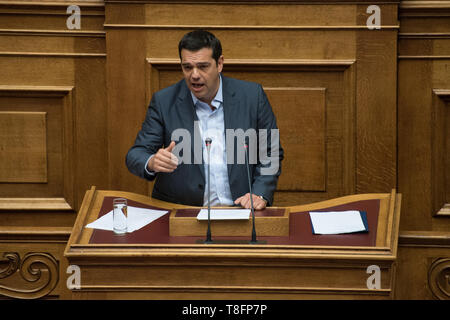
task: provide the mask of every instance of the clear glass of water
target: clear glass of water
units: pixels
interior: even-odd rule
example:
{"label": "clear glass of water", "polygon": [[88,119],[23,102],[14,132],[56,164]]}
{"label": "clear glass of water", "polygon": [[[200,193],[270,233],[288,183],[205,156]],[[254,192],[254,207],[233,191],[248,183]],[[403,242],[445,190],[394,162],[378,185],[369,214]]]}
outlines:
{"label": "clear glass of water", "polygon": [[115,234],[125,234],[127,231],[127,200],[123,198],[117,198],[113,199],[113,230]]}

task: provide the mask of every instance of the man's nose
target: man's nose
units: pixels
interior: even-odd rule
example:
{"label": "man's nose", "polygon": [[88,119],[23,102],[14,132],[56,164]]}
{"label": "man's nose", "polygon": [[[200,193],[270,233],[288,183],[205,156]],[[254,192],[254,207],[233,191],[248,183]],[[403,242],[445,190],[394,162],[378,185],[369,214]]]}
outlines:
{"label": "man's nose", "polygon": [[200,76],[199,72],[197,68],[193,68],[193,70],[191,76],[193,79],[199,79],[200,77]]}

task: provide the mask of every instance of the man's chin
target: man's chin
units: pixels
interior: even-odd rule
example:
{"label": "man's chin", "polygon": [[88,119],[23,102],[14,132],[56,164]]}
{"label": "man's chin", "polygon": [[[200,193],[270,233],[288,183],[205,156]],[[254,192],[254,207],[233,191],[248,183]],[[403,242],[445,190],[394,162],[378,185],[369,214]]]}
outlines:
{"label": "man's chin", "polygon": [[193,92],[194,96],[199,100],[203,102],[205,102],[206,98],[204,94],[197,92]]}

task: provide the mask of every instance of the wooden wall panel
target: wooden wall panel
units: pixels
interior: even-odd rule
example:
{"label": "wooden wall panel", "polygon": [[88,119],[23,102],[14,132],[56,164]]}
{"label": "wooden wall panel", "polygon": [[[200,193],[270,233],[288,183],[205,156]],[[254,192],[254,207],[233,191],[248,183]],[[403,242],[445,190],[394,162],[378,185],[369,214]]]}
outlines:
{"label": "wooden wall panel", "polygon": [[[327,125],[325,134],[326,168],[320,173],[313,173],[304,167],[316,180],[327,179],[323,189],[318,191],[306,184],[294,191],[291,187],[283,187],[283,177],[274,201],[276,205],[311,202],[357,192],[387,192],[396,185],[396,5],[383,4],[383,26],[381,31],[366,31],[364,15],[368,6],[349,4],[335,6],[322,3],[322,12],[316,6],[301,3],[295,4],[232,4],[219,2],[203,4],[162,4],[149,1],[142,4],[140,11],[136,3],[129,7],[125,2],[107,2],[106,9],[109,15],[105,27],[109,38],[108,57],[126,64],[121,68],[111,69],[108,80],[112,87],[119,88],[128,95],[128,88],[133,91],[129,98],[110,92],[110,106],[115,114],[120,114],[126,109],[121,99],[128,99],[127,111],[133,110],[128,126],[120,136],[114,137],[125,147],[110,149],[112,187],[147,194],[151,193],[142,182],[129,175],[121,162],[142,123],[152,93],[182,78],[181,70],[175,66],[166,71],[156,67],[144,74],[140,71],[143,56],[154,65],[166,61],[178,64],[177,43],[187,31],[200,27],[208,29],[221,39],[225,60],[224,74],[246,80],[259,82],[266,88],[325,88]],[[290,171],[289,158],[283,176],[298,176],[297,172]],[[297,148],[289,143],[283,146],[288,150]],[[313,154],[315,145],[303,152]],[[215,12],[214,19],[209,19],[211,12]],[[280,131],[293,132],[281,127]],[[378,70],[386,70],[378,76]],[[143,82],[147,87],[143,93]],[[339,63],[347,66],[336,67]]]}
{"label": "wooden wall panel", "polygon": [[[0,297],[45,298],[64,298],[68,291],[65,285],[67,262],[63,255],[63,251],[85,192],[93,185],[108,189],[106,62],[106,49],[104,24],[104,3],[99,1],[87,1],[78,4],[81,10],[81,29],[69,30],[65,22],[69,16],[66,12],[67,7],[72,4],[68,1],[48,2],[0,1],[0,113],[16,115],[14,119],[2,120],[1,134],[2,140],[18,132],[19,121],[17,115],[27,115],[25,127],[19,137],[10,140],[10,144],[1,143],[2,147],[12,148],[11,143],[23,153],[16,152],[22,160],[12,163],[11,158],[0,156],[1,177],[0,188],[0,259],[3,265],[9,261],[4,254],[29,262],[43,261],[42,278],[33,284],[20,276],[20,270],[16,270],[11,276],[1,275]],[[3,178],[8,174],[5,165],[15,166],[15,181]],[[50,290],[38,285],[44,283],[49,271],[52,277]],[[44,115],[44,125],[36,127],[34,115]],[[30,154],[38,154],[41,160],[30,163]],[[41,146],[40,153],[35,152],[38,142]],[[26,288],[35,290],[27,293]],[[34,147],[28,147],[31,140]]]}
{"label": "wooden wall panel", "polygon": [[283,191],[301,191],[299,190],[322,192],[326,190],[326,146],[325,142],[326,132],[326,105],[325,88],[302,88],[296,87],[282,88],[267,88],[266,86],[265,91],[271,104],[277,119],[278,126],[284,129],[280,134],[280,139],[281,145],[286,145],[288,149],[285,150],[289,156],[283,163],[283,170],[291,174],[279,176],[278,190]]}
{"label": "wooden wall panel", "polygon": [[405,1],[400,4],[400,26],[398,56],[398,119],[397,123],[398,137],[398,190],[403,194],[399,257],[397,299],[449,299],[448,281],[445,277],[448,272],[448,261],[449,256],[448,244],[450,225],[450,216],[447,208],[450,200],[447,196],[450,177],[448,173],[448,146],[449,136],[448,104],[450,81],[450,3],[446,1],[432,3],[423,1]]}
{"label": "wooden wall panel", "polygon": [[0,182],[36,183],[47,182],[47,165],[46,112],[0,112],[0,152],[2,160],[0,167]]}
{"label": "wooden wall panel", "polygon": [[[27,255],[26,249],[18,245],[27,229],[36,226],[44,228],[32,241],[49,237],[58,228],[71,227],[86,190],[95,184],[98,189],[113,189],[149,194],[153,185],[130,174],[125,166],[124,159],[142,123],[152,93],[181,79],[177,49],[178,41],[186,32],[198,28],[205,28],[215,33],[222,41],[225,59],[224,75],[262,83],[279,119],[282,143],[287,156],[274,205],[307,203],[354,193],[389,192],[393,187],[403,194],[397,290],[399,298],[440,298],[434,292],[429,270],[437,260],[449,258],[445,251],[450,227],[449,210],[449,133],[450,47],[450,1],[315,2],[295,1],[265,1],[238,3],[234,1],[84,1],[78,4],[81,9],[81,30],[69,30],[66,25],[68,0],[39,2],[0,1],[0,113],[45,113],[46,182],[41,165],[40,178],[32,178],[22,169],[19,175],[36,181],[0,182],[0,227],[6,228],[7,235],[19,239],[17,243],[8,243],[8,252],[16,247],[21,256]],[[381,8],[381,30],[367,30],[367,7],[374,4]],[[415,279],[426,287],[412,295],[407,284]],[[47,251],[64,263],[59,250],[60,243]],[[422,267],[413,273],[415,254]],[[311,125],[293,130],[292,122]],[[0,136],[12,133],[9,127],[0,129]],[[430,242],[438,234],[444,243]],[[285,114],[297,111],[296,117],[284,118]],[[297,136],[307,140],[299,146]],[[45,251],[43,246],[37,246],[32,250]],[[292,153],[302,159],[294,161]]]}
{"label": "wooden wall panel", "polygon": [[398,123],[399,141],[398,152],[399,156],[398,171],[398,179],[399,190],[404,193],[403,206],[408,218],[401,221],[402,230],[446,230],[450,225],[449,219],[443,216],[440,220],[437,214],[448,202],[447,193],[448,178],[446,173],[447,145],[448,136],[446,130],[449,124],[446,117],[450,82],[449,70],[450,64],[450,28],[445,22],[450,14],[449,9],[441,4],[429,5],[425,3],[413,2],[405,2],[402,7],[401,18],[401,32],[399,38],[399,98],[398,102],[399,118]]}
{"label": "wooden wall panel", "polygon": [[[73,145],[72,98],[72,87],[16,86],[0,86],[0,110],[5,114],[26,115],[35,114],[41,114],[41,121],[40,136],[34,135],[39,132],[33,132],[33,139],[41,139],[41,151],[45,145],[45,153],[40,156],[46,161],[40,165],[42,178],[37,181],[18,179],[0,182],[0,189],[3,197],[64,198],[68,207],[74,208],[74,187],[72,182],[74,178],[74,170],[72,160],[74,156]],[[9,173],[21,177],[29,171],[33,171],[38,174],[36,165],[26,158],[26,152],[33,152],[32,146],[26,146],[27,140],[27,135],[14,138],[24,143],[22,153],[17,153],[23,160],[23,165],[15,172],[10,170]],[[4,130],[14,130],[16,124],[8,122]],[[7,152],[2,160],[4,166],[8,165],[8,159]],[[20,147],[21,143],[12,141],[16,147]],[[34,128],[27,126],[23,133]],[[42,114],[46,115],[43,121]],[[14,165],[20,165],[19,161]]]}

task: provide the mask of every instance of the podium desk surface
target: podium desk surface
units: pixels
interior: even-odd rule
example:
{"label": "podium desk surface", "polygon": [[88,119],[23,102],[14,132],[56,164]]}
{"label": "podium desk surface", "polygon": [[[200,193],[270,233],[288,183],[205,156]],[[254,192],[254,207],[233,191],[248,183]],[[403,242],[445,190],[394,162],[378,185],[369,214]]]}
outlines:
{"label": "podium desk surface", "polygon": [[[357,201],[315,210],[316,211],[337,211],[352,210],[365,211],[367,215],[368,227],[369,231],[365,232],[333,235],[325,235],[313,234],[308,211],[289,211],[289,236],[257,236],[257,240],[263,240],[266,245],[312,245],[335,246],[376,246],[377,225],[380,206],[380,199],[370,199]],[[116,235],[112,231],[93,229],[88,244],[197,244],[206,238],[206,222],[204,222],[205,228],[205,235],[201,237],[197,236],[169,236],[169,221],[170,211],[163,216],[140,229],[123,235]],[[283,215],[285,210],[290,208],[274,208],[270,207],[260,211],[255,211],[255,218],[277,216]],[[213,227],[216,221],[212,221],[212,240],[230,240],[229,243],[242,243],[251,238],[251,233],[247,237],[241,236],[215,236]],[[111,211],[114,197],[106,196],[103,201],[96,220]],[[177,209],[176,217],[196,217],[201,208]],[[164,210],[164,207],[146,204],[127,199],[129,206],[151,209]]]}
{"label": "podium desk surface", "polygon": [[[64,254],[70,264],[79,266],[82,271],[82,288],[71,291],[74,298],[91,299],[127,298],[136,299],[239,299],[334,298],[354,299],[393,298],[401,197],[394,189],[389,193],[351,195],[310,204],[285,207],[270,207],[262,211],[255,211],[256,219],[277,219],[289,215],[289,232],[287,236],[257,236],[263,243],[249,244],[250,234],[245,237],[215,237],[212,227],[212,240],[224,240],[223,243],[203,244],[202,240],[206,239],[206,227],[204,236],[170,236],[170,219],[188,217],[193,220],[201,208],[168,203],[133,193],[107,190],[97,190],[93,187],[87,191],[65,250]],[[117,236],[111,231],[93,229],[84,227],[112,209],[112,199],[117,197],[126,198],[130,206],[169,210],[167,214],[140,229],[122,236]],[[308,211],[357,210],[366,211],[369,231],[364,233],[333,235],[313,235]],[[367,281],[373,266],[379,271],[379,286],[370,289]]]}

